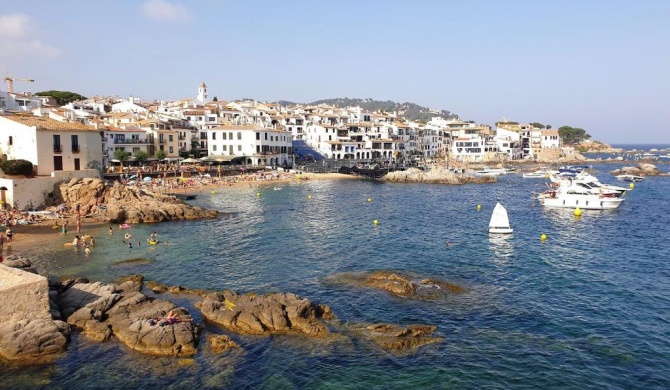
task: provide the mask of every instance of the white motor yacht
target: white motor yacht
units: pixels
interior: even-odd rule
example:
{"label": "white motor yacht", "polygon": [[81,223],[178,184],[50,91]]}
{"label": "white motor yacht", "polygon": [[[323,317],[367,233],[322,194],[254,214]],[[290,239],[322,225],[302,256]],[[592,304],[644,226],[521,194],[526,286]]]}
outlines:
{"label": "white motor yacht", "polygon": [[617,209],[624,201],[623,193],[604,193],[597,190],[587,188],[576,183],[567,183],[562,181],[556,187],[539,194],[538,199],[542,205],[546,207],[563,208],[579,208],[585,210],[594,210]]}
{"label": "white motor yacht", "polygon": [[484,167],[483,169],[475,172],[477,176],[494,176],[503,175],[507,173],[507,171],[503,168],[492,168]]}

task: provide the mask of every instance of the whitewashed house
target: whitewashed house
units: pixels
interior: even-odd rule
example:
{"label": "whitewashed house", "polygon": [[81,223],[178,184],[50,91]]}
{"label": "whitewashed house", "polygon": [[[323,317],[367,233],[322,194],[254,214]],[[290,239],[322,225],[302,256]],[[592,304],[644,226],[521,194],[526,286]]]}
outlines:
{"label": "whitewashed house", "polygon": [[208,156],[214,159],[220,158],[224,161],[240,160],[246,164],[257,166],[293,166],[292,137],[291,133],[282,129],[264,128],[252,124],[240,125],[227,124],[207,130],[207,147]]}

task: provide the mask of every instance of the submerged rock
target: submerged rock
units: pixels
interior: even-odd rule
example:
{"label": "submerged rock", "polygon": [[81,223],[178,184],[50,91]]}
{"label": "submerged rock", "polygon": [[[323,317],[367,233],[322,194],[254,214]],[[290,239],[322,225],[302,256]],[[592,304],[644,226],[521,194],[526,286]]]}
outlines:
{"label": "submerged rock", "polygon": [[222,326],[231,331],[243,334],[265,335],[279,333],[294,333],[306,335],[312,337],[323,337],[328,334],[328,330],[322,318],[329,318],[332,314],[329,307],[322,305],[317,305],[306,299],[290,293],[281,293],[264,295],[246,294],[242,295],[229,291],[221,293],[208,294],[199,307],[206,319]]}
{"label": "submerged rock", "polygon": [[375,324],[360,328],[354,329],[355,331],[384,349],[390,350],[403,351],[413,350],[425,345],[435,343],[441,342],[444,338],[432,336],[437,327],[433,325],[424,325],[418,324],[405,326],[390,324]]}
{"label": "submerged rock", "polygon": [[383,270],[358,273],[344,273],[331,276],[325,279],[326,282],[348,284],[356,286],[369,287],[388,292],[394,295],[413,299],[428,300],[440,300],[445,299],[454,294],[461,294],[469,291],[465,287],[446,281],[424,278],[395,271]]}

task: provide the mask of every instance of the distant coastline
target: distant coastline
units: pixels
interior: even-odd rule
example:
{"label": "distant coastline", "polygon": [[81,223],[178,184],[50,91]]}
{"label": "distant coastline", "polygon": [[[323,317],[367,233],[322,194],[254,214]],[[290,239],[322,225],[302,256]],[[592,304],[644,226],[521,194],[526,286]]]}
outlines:
{"label": "distant coastline", "polygon": [[623,144],[610,144],[612,148],[616,149],[633,150],[643,150],[647,151],[653,149],[660,149],[658,150],[670,148],[670,143],[642,143],[638,144],[630,143]]}

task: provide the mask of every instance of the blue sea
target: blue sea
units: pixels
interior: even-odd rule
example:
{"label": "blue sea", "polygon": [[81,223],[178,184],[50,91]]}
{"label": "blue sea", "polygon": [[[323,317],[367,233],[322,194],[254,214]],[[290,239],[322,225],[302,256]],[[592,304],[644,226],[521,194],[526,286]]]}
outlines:
{"label": "blue sea", "polygon": [[[62,246],[67,240],[55,233],[29,252],[40,272],[55,276],[85,276],[92,280],[111,281],[118,276],[138,273],[163,284],[215,290],[230,289],[242,292],[292,292],[318,303],[330,305],[337,318],[330,330],[342,336],[335,343],[292,336],[252,337],[233,334],[203,322],[192,298],[167,294],[158,296],[187,307],[204,329],[198,355],[192,359],[150,358],[127,349],[114,340],[103,343],[89,341],[74,332],[68,352],[52,364],[24,368],[0,362],[0,388],[89,389],[415,389],[546,388],[569,389],[670,389],[670,177],[649,177],[637,184],[619,209],[610,211],[586,211],[577,219],[570,210],[546,210],[532,200],[532,194],[545,188],[543,180],[521,178],[521,174],[509,174],[494,184],[461,186],[385,183],[357,180],[316,180],[265,188],[238,188],[200,194],[194,204],[222,211],[221,219],[132,226],[133,239],[144,242],[154,230],[166,244],[127,248],[118,229],[108,236],[106,226],[84,232],[95,236],[97,244],[91,256]],[[371,270],[398,270],[458,283],[469,291],[442,301],[409,300],[373,290],[326,282],[327,278],[338,273]],[[399,324],[433,324],[444,341],[404,354],[391,353],[353,336],[347,329],[353,325],[385,322]],[[514,233],[507,238],[489,236],[486,229],[496,200],[507,207]],[[228,334],[242,349],[212,356],[203,340],[211,333]],[[616,183],[608,172],[622,165],[600,163],[593,168],[603,182]],[[115,261],[146,256],[153,264],[120,267]]]}

